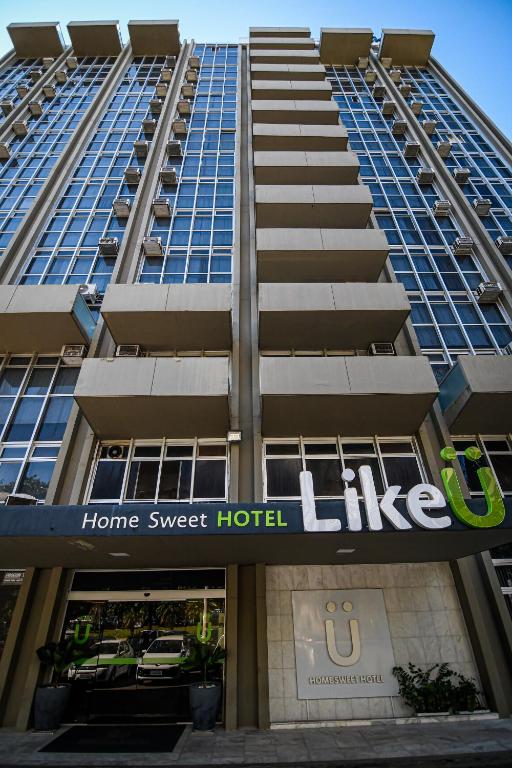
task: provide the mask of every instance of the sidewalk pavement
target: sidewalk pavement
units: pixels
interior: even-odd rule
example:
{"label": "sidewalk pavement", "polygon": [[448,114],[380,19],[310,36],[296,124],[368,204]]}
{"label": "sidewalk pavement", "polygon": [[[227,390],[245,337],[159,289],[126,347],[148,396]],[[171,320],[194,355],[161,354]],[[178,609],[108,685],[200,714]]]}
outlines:
{"label": "sidewalk pavement", "polygon": [[56,734],[30,732],[22,733],[6,729],[0,730],[0,766],[59,768],[92,768],[120,766],[131,768],[151,768],[158,766],[186,766],[190,768],[237,766],[256,768],[305,768],[310,765],[319,768],[368,768],[372,766],[391,766],[398,768],[460,768],[489,768],[493,766],[512,766],[512,719],[496,719],[469,722],[408,724],[403,725],[381,722],[368,726],[352,726],[286,729],[265,731],[243,730],[229,732],[219,729],[212,733],[197,733],[186,727],[173,752],[140,754],[58,753],[38,752],[40,748],[53,739]]}

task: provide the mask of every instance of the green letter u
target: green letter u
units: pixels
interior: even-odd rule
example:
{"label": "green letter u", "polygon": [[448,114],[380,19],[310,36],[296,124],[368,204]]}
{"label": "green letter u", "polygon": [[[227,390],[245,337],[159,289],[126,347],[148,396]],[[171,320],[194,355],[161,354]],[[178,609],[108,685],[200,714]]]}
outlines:
{"label": "green letter u", "polygon": [[[467,506],[463,497],[455,470],[451,467],[446,467],[441,470],[441,476],[451,509],[457,518],[466,525],[473,528],[490,528],[499,526],[505,518],[505,506],[493,472],[490,467],[482,466],[477,469],[477,473],[487,504],[487,511],[485,515],[477,515]],[[483,453],[474,445],[463,452],[467,460],[477,462],[481,457]],[[441,457],[448,462],[455,460],[457,455],[455,449],[446,446],[441,452]]]}

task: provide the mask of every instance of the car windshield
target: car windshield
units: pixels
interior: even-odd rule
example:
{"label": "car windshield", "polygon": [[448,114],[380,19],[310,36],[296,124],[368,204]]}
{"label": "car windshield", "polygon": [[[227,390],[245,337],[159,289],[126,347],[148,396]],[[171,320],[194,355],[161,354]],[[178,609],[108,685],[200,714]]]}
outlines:
{"label": "car windshield", "polygon": [[179,639],[160,639],[153,642],[149,647],[147,653],[180,653],[182,648],[182,641]]}
{"label": "car windshield", "polygon": [[100,642],[102,643],[95,643],[91,648],[91,656],[95,656],[101,654],[116,654],[119,649],[119,643]]}

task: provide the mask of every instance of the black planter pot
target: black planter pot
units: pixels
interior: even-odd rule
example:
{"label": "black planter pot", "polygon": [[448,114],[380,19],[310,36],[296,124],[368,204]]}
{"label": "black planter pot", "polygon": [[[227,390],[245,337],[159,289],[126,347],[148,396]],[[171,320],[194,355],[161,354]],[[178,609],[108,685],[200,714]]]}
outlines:
{"label": "black planter pot", "polygon": [[65,712],[70,697],[71,689],[71,685],[59,685],[58,687],[50,686],[41,686],[37,688],[34,703],[34,726],[36,730],[51,731],[59,727]]}
{"label": "black planter pot", "polygon": [[222,687],[221,683],[209,683],[204,688],[202,683],[194,683],[189,687],[190,705],[191,714],[194,730],[204,731],[211,730],[215,727],[218,712],[220,707],[222,692]]}

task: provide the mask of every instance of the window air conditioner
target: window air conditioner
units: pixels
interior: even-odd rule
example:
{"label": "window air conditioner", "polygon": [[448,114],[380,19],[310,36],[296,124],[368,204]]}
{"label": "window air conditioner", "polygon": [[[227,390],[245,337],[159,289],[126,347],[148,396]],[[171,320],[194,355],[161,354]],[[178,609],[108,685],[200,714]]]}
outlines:
{"label": "window air conditioner", "polygon": [[191,106],[189,101],[187,100],[179,100],[177,106],[177,110],[179,115],[182,116],[190,115],[191,113]]}
{"label": "window air conditioner", "polygon": [[478,216],[483,217],[488,215],[492,206],[492,200],[485,198],[475,198],[472,203],[474,209]]}
{"label": "window air conditioner", "polygon": [[490,303],[494,303],[498,299],[502,292],[502,285],[498,282],[481,282],[476,291],[477,300],[479,304]]}
{"label": "window air conditioner", "polygon": [[418,116],[422,111],[423,107],[423,103],[419,101],[414,100],[410,103],[410,107],[414,115]]}
{"label": "window air conditioner", "polygon": [[152,208],[155,218],[160,219],[169,219],[172,213],[172,208],[167,198],[155,198],[152,202]]}
{"label": "window air conditioner", "polygon": [[182,96],[185,98],[189,99],[194,98],[195,94],[195,90],[194,85],[190,84],[183,84],[181,90]]}
{"label": "window air conditioner", "polygon": [[100,237],[98,243],[100,255],[112,256],[117,255],[119,250],[119,242],[117,237]]}
{"label": "window air conditioner", "polygon": [[392,356],[396,355],[394,344],[390,342],[375,342],[369,345],[368,351],[369,355],[376,356]]}
{"label": "window air conditioner", "polygon": [[72,56],[66,58],[66,65],[68,69],[73,70],[77,69],[78,65],[78,61],[76,57]]}
{"label": "window air conditioner", "polygon": [[424,167],[419,169],[416,175],[416,181],[420,184],[431,184],[435,177],[435,173],[433,169],[429,167]]}
{"label": "window air conditioner", "polygon": [[131,209],[131,201],[128,199],[118,198],[113,201],[113,209],[115,216],[122,219],[126,219],[129,217]]}
{"label": "window air conditioner", "polygon": [[378,99],[383,98],[385,94],[386,90],[384,86],[384,85],[376,83],[373,88],[372,90],[372,94],[373,98]]}
{"label": "window air conditioner", "polygon": [[160,179],[163,184],[168,185],[177,185],[177,177],[176,168],[172,166],[165,166],[160,169]]}
{"label": "window air conditioner", "polygon": [[43,73],[41,69],[32,69],[30,72],[30,76],[33,83],[35,83],[39,80]]}
{"label": "window air conditioner", "polygon": [[67,72],[64,70],[57,70],[55,73],[55,78],[58,83],[62,84],[66,83],[66,82],[68,78]]}
{"label": "window air conditioner", "polygon": [[0,160],[6,160],[10,158],[10,147],[8,143],[4,142],[0,142]]}
{"label": "window air conditioner", "polygon": [[434,120],[424,120],[423,122],[422,120],[422,125],[427,135],[432,135],[435,133],[436,129],[437,122]]}
{"label": "window air conditioner", "polygon": [[452,207],[450,202],[446,200],[436,200],[432,208],[433,215],[437,217],[444,217],[448,216],[450,212]]}
{"label": "window air conditioner", "polygon": [[188,67],[197,70],[200,68],[200,62],[199,57],[195,56],[190,56],[188,62]]}
{"label": "window air conditioner", "polygon": [[395,102],[392,100],[384,100],[382,107],[382,111],[383,115],[391,115],[394,113],[396,106]]}
{"label": "window air conditioner", "polygon": [[44,57],[42,60],[43,65],[45,69],[47,69],[51,67],[54,62],[54,58],[50,57]]}
{"label": "window air conditioner", "polygon": [[381,62],[382,66],[386,69],[390,69],[392,65],[392,58],[390,57],[381,57]]}
{"label": "window air conditioner", "polygon": [[508,355],[512,355],[512,342],[510,342],[503,348],[503,352]]}
{"label": "window air conditioner", "polygon": [[164,81],[159,81],[156,85],[155,90],[156,96],[163,99],[166,97],[167,93],[167,87],[168,89],[167,83],[163,82]]}
{"label": "window air conditioner", "polygon": [[196,70],[192,69],[188,69],[186,72],[185,78],[187,83],[197,83],[198,79],[198,78]]}
{"label": "window air conditioner", "polygon": [[162,111],[162,107],[163,103],[162,99],[156,98],[156,97],[151,99],[149,104],[150,110],[152,114],[160,114]]}
{"label": "window air conditioner", "polygon": [[470,169],[461,167],[453,169],[453,176],[455,180],[458,184],[466,184],[470,176]]}
{"label": "window air conditioner", "polygon": [[109,459],[114,460],[122,459],[124,456],[124,447],[119,445],[113,445],[108,447],[107,451],[107,455]]}
{"label": "window air conditioner", "polygon": [[441,141],[436,144],[437,150],[441,158],[446,158],[450,156],[452,146],[449,141]]}
{"label": "window air conditioner", "polygon": [[139,183],[141,176],[141,172],[139,168],[135,166],[128,166],[125,170],[124,174],[125,182],[129,185],[134,185]]}
{"label": "window air conditioner", "polygon": [[3,113],[3,114],[7,116],[10,112],[12,112],[14,108],[14,104],[12,100],[2,100],[0,103],[0,107]]}
{"label": "window air conditioner", "polygon": [[6,496],[4,504],[7,506],[31,506],[37,504],[37,498],[31,495],[27,494],[15,493],[17,494],[9,494]]}
{"label": "window air conditioner", "polygon": [[29,88],[25,85],[21,84],[16,87],[16,90],[19,98],[22,99],[28,94]]}
{"label": "window air conditioner", "polygon": [[162,241],[160,237],[154,237],[148,236],[143,238],[142,246],[145,255],[149,257],[161,257],[163,254]]}
{"label": "window air conditioner", "polygon": [[407,122],[404,120],[395,120],[392,125],[392,135],[399,136],[404,135],[407,129]]}
{"label": "window air conditioner", "polygon": [[92,283],[87,284],[83,284],[79,286],[79,293],[84,299],[87,303],[92,304],[96,303],[99,299],[99,295],[96,284]]}
{"label": "window air conditioner", "polygon": [[169,140],[167,143],[166,149],[168,156],[175,157],[181,157],[182,153],[181,142],[178,140]]}
{"label": "window air conditioner", "polygon": [[179,136],[187,136],[187,125],[185,120],[179,119],[175,119],[172,124],[172,128],[174,135]]}
{"label": "window air conditioner", "polygon": [[512,236],[500,236],[496,239],[495,243],[497,247],[501,254],[507,256],[512,255]]}
{"label": "window air conditioner", "polygon": [[15,121],[12,125],[12,129],[14,134],[21,137],[26,136],[28,132],[27,124],[26,121]]}
{"label": "window air conditioner", "polygon": [[116,357],[141,357],[142,351],[140,345],[125,344],[121,344],[116,347],[116,351],[115,353]]}
{"label": "window air conditioner", "polygon": [[148,135],[152,135],[156,132],[157,121],[153,119],[144,119],[142,122],[142,127],[144,134]]}
{"label": "window air conditioner", "polygon": [[56,90],[54,85],[50,84],[44,85],[42,90],[44,95],[47,99],[51,99],[55,98],[56,94]]}
{"label": "window air conditioner", "polygon": [[41,116],[43,112],[42,104],[39,100],[36,100],[29,102],[28,106],[29,110],[34,117],[36,117]]}
{"label": "window air conditioner", "polygon": [[367,69],[364,76],[365,82],[370,83],[375,83],[376,79],[376,75],[377,76],[375,71],[371,69]]}
{"label": "window air conditioner", "polygon": [[416,158],[420,151],[420,146],[419,142],[413,141],[407,141],[404,146],[404,156],[408,158]]}
{"label": "window air conditioner", "polygon": [[172,78],[172,69],[164,67],[161,71],[160,75],[160,79],[164,82],[170,82]]}
{"label": "window air conditioner", "polygon": [[70,363],[79,361],[85,358],[87,353],[87,347],[84,345],[73,344],[75,345],[63,345],[61,352],[61,357],[64,362],[68,364]]}
{"label": "window air conditioner", "polygon": [[357,65],[359,69],[367,69],[369,62],[369,58],[367,57],[359,57],[358,59],[358,63]]}
{"label": "window air conditioner", "polygon": [[462,256],[471,255],[473,250],[474,242],[472,238],[464,236],[457,237],[452,245],[452,250],[455,255]]}
{"label": "window air conditioner", "polygon": [[138,140],[134,142],[134,152],[137,157],[146,157],[148,153],[149,146],[147,141],[143,140]]}
{"label": "window air conditioner", "polygon": [[401,79],[402,73],[400,69],[396,68],[392,68],[389,73],[391,80],[396,83],[399,83]]}
{"label": "window air conditioner", "polygon": [[165,59],[164,63],[164,67],[169,68],[173,68],[176,64],[176,56],[166,56]]}

